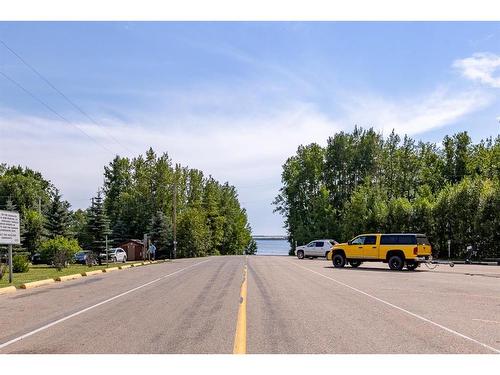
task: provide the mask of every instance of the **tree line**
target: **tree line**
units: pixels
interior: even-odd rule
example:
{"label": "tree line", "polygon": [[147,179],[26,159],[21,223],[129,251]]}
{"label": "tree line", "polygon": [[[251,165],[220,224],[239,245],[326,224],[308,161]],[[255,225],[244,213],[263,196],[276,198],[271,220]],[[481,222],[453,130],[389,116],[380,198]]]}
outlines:
{"label": "tree line", "polygon": [[447,252],[447,241],[451,240],[451,257],[463,257],[467,246],[471,245],[480,252],[482,257],[500,257],[500,135],[495,140],[491,137],[474,144],[466,131],[445,137],[440,145],[430,142],[417,142],[409,136],[400,137],[394,131],[386,138],[373,130],[356,127],[353,132],[340,132],[329,138],[325,148],[315,143],[304,146],[299,146],[297,152],[284,163],[282,173],[282,188],[273,203],[276,211],[283,215],[292,247],[319,238],[332,238],[342,242],[364,232],[414,232],[427,233],[436,255],[444,256]]}
{"label": "tree line", "polygon": [[199,170],[173,164],[166,153],[159,156],[150,148],[145,154],[132,158],[116,156],[104,169],[104,183],[93,198],[88,208],[72,210],[70,204],[63,199],[58,189],[40,173],[27,167],[0,165],[0,209],[19,211],[21,216],[21,245],[14,250],[32,255],[43,249],[58,246],[77,247],[90,250],[97,254],[105,250],[107,237],[109,247],[116,246],[129,239],[142,239],[145,233],[156,244],[158,256],[171,257],[173,247],[173,226],[177,227],[177,257],[193,257],[223,254],[241,254],[252,248],[251,230],[245,209],[240,206],[236,189],[227,183],[222,184]]}

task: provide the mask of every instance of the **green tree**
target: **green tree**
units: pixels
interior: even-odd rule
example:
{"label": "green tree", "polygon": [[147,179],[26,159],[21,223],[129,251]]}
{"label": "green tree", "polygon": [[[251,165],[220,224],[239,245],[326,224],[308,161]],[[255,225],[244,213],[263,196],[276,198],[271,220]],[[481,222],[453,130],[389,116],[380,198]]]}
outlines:
{"label": "green tree", "polygon": [[[105,195],[104,206],[109,219],[112,232],[111,239],[116,244],[131,238],[142,238],[145,233],[152,235],[162,251],[171,250],[174,202],[175,195],[178,228],[187,215],[197,219],[204,218],[203,226],[199,225],[190,226],[186,221],[183,225],[186,232],[193,231],[197,228],[201,230],[205,244],[192,252],[184,251],[179,240],[180,251],[178,255],[183,256],[206,254],[242,254],[250,240],[250,229],[245,210],[240,207],[236,190],[228,184],[222,185],[211,177],[206,178],[202,171],[185,167],[177,163],[174,167],[167,153],[158,156],[151,147],[145,154],[130,159],[117,156],[105,169],[104,188]],[[88,221],[92,215],[89,208]],[[200,234],[196,233],[194,237],[198,238]]]}
{"label": "green tree", "polygon": [[257,252],[257,244],[255,240],[253,239],[251,239],[251,240],[249,243],[245,252],[248,255],[255,255]]}
{"label": "green tree", "polygon": [[500,217],[498,213],[500,212],[500,183],[497,181],[493,183],[487,182],[481,192],[480,202],[475,219],[474,229],[477,234],[477,245],[483,258],[491,257],[491,258],[500,256],[500,243],[499,239],[500,229]]}
{"label": "green tree", "polygon": [[14,166],[8,167],[5,164],[0,170],[0,206],[4,207],[9,199],[23,215],[26,210],[37,210],[41,207],[41,211],[50,203],[54,188],[50,182],[44,179],[41,173],[19,166]]}
{"label": "green tree", "polygon": [[46,219],[46,226],[47,234],[49,238],[54,238],[57,236],[67,236],[70,231],[70,213],[69,209],[70,205],[67,201],[62,201],[59,191],[55,189],[54,197],[52,201],[49,205],[47,210]]}
{"label": "green tree", "polygon": [[87,232],[90,236],[92,240],[90,244],[90,248],[97,256],[106,249],[106,236],[110,234],[109,224],[109,220],[104,209],[103,199],[99,190],[97,196],[92,199],[92,204],[89,210],[87,225]]}
{"label": "green tree", "polygon": [[41,242],[45,237],[45,220],[44,216],[37,211],[29,209],[26,209],[21,219],[21,235],[23,239],[23,247],[32,255],[37,252]]}
{"label": "green tree", "polygon": [[56,236],[56,237],[43,241],[41,245],[41,256],[45,259],[53,264],[59,270],[67,266],[67,265],[73,258],[76,253],[81,250],[77,240],[68,238],[61,236]]}
{"label": "green tree", "polygon": [[86,210],[79,209],[69,213],[69,223],[68,236],[71,238],[75,238],[82,247],[87,248],[91,245],[91,238],[88,231],[88,211]]}
{"label": "green tree", "polygon": [[151,219],[149,230],[150,239],[155,245],[157,249],[157,257],[163,255],[170,255],[170,250],[172,249],[173,239],[173,232],[172,225],[168,218],[161,211],[157,211],[155,215]]}
{"label": "green tree", "polygon": [[208,233],[208,229],[206,225],[206,217],[200,209],[190,207],[181,213],[179,219],[177,232],[178,248],[178,253],[179,257],[194,257],[207,256],[209,251],[209,245],[207,241]]}
{"label": "green tree", "polygon": [[386,230],[390,232],[406,232],[411,230],[412,224],[412,208],[411,204],[408,199],[403,197],[399,197],[389,201],[388,206],[387,215]]}

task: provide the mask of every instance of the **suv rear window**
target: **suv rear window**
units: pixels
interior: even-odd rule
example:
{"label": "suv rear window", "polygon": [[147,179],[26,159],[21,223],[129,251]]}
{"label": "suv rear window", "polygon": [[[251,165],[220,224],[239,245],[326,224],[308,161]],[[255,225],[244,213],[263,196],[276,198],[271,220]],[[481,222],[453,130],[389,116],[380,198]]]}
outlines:
{"label": "suv rear window", "polygon": [[427,237],[425,236],[416,236],[417,240],[417,243],[420,245],[430,245],[430,243]]}
{"label": "suv rear window", "polygon": [[381,245],[389,245],[387,244],[394,245],[398,244],[405,245],[410,245],[417,244],[417,240],[415,235],[382,235],[381,238]]}
{"label": "suv rear window", "polygon": [[323,247],[324,243],[325,242],[319,241],[317,241],[315,246],[318,247]]}

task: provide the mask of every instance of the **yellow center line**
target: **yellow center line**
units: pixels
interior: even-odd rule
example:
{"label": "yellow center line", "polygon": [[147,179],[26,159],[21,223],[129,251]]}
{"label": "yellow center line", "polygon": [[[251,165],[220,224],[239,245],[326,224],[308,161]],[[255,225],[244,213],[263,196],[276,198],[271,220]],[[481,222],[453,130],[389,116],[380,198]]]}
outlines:
{"label": "yellow center line", "polygon": [[239,306],[237,320],[234,342],[233,350],[233,354],[246,354],[246,331],[247,327],[246,320],[247,289],[247,256],[245,262],[243,273],[243,281],[241,285]]}

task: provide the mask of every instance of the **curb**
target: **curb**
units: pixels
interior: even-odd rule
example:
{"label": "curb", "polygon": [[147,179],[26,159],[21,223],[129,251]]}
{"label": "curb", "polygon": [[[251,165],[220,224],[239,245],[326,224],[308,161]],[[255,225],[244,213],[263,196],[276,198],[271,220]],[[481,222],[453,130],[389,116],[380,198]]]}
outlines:
{"label": "curb", "polygon": [[72,280],[74,279],[78,279],[82,277],[82,274],[73,274],[71,275],[61,276],[54,278],[54,280],[59,282],[64,281]]}
{"label": "curb", "polygon": [[40,280],[32,282],[25,283],[20,285],[20,288],[23,289],[28,289],[37,287],[50,284],[55,283],[55,279],[43,279],[45,280]]}
{"label": "curb", "polygon": [[[152,264],[158,264],[163,263],[170,262],[170,260],[156,260],[154,261],[147,261],[141,262],[103,269],[91,271],[82,272],[81,274],[74,274],[56,277],[56,278],[40,280],[26,283],[20,285],[19,288],[22,289],[29,289],[60,282],[77,279],[81,278],[85,276],[90,276],[129,268]],[[0,295],[16,292],[17,288],[14,286],[9,286],[0,288]]]}
{"label": "curb", "polygon": [[80,274],[83,276],[90,276],[100,274],[102,273],[102,270],[97,270],[93,271],[87,271]]}
{"label": "curb", "polygon": [[117,267],[112,267],[110,268],[105,268],[101,271],[105,273],[116,271],[120,269]]}
{"label": "curb", "polygon": [[15,286],[7,286],[9,287],[4,287],[0,288],[0,295],[11,293],[16,291],[17,290]]}

